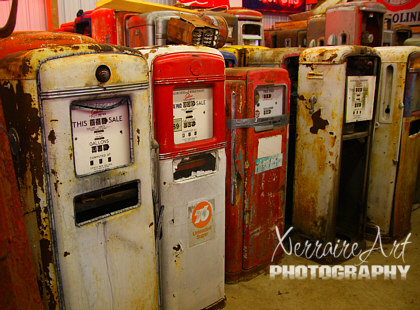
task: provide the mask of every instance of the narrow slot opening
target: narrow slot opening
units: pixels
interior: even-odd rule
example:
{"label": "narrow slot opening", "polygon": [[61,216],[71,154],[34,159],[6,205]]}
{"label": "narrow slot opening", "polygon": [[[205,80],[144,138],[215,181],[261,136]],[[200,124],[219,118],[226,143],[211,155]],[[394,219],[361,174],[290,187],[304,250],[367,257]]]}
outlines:
{"label": "narrow slot opening", "polygon": [[138,206],[140,202],[139,199],[139,181],[137,180],[131,182],[86,193],[76,196],[74,200],[75,221],[77,226],[81,226],[90,222],[104,218],[133,208]]}
{"label": "narrow slot opening", "polygon": [[409,133],[409,136],[412,136],[418,134],[420,131],[420,119],[413,121],[410,123]]}
{"label": "narrow slot opening", "polygon": [[347,43],[347,34],[343,33],[341,35],[341,43],[342,45],[346,45]]}
{"label": "narrow slot opening", "polygon": [[384,118],[388,120],[390,118],[391,112],[392,97],[393,85],[393,77],[394,69],[392,65],[388,65],[386,69],[386,73],[385,88],[383,112],[384,112]]}
{"label": "narrow slot opening", "polygon": [[188,157],[181,160],[177,165],[174,172],[174,180],[178,180],[184,178],[188,178],[208,174],[214,172],[216,169],[216,158],[214,154],[210,153],[204,153],[206,154],[201,154]]}

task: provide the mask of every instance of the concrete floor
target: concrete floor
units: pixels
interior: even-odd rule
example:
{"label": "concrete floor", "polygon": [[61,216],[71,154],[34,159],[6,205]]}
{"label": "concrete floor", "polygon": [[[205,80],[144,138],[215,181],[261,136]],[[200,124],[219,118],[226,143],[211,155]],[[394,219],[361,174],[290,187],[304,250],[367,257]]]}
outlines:
{"label": "concrete floor", "polygon": [[[281,276],[271,280],[269,276],[268,271],[249,281],[225,286],[226,300],[226,310],[250,309],[255,310],[262,309],[273,310],[277,309],[281,310],[318,309],[420,309],[420,209],[416,209],[411,215],[412,234],[409,239],[412,243],[407,245],[405,253],[405,263],[399,258],[390,257],[386,258],[379,252],[375,251],[370,257],[367,265],[410,265],[406,280],[401,280],[399,273],[396,280],[384,280],[383,275],[376,280],[325,280],[319,279],[309,280],[282,280]],[[285,255],[278,265],[314,265],[315,263],[300,257]],[[360,262],[357,257],[343,263],[356,265]],[[386,253],[392,249],[392,244],[385,244],[384,248]]]}

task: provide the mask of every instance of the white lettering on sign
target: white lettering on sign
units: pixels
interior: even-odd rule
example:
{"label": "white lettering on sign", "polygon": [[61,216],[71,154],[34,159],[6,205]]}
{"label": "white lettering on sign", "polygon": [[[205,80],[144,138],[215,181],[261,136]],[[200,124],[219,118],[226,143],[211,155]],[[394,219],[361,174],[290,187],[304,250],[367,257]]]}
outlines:
{"label": "white lettering on sign", "polygon": [[130,125],[128,107],[128,103],[126,102],[108,110],[98,110],[94,109],[94,103],[88,105],[93,107],[91,109],[74,105],[71,111],[73,145],[75,170],[77,176],[82,176],[104,171],[127,165],[131,162],[130,134]]}
{"label": "white lettering on sign", "polygon": [[213,137],[213,89],[209,87],[208,88],[186,89],[178,89],[173,91],[173,115],[174,137],[174,143],[179,144],[201,140],[208,139]]}

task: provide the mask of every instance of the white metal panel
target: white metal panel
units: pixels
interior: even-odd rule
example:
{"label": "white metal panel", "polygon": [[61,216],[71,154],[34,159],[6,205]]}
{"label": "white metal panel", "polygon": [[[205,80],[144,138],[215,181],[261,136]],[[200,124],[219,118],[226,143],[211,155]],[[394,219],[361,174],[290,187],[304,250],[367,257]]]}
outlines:
{"label": "white metal panel", "polygon": [[[16,25],[14,31],[28,31],[47,30],[47,26],[46,9],[45,0],[20,0],[18,3],[18,7]],[[9,15],[12,0],[6,1],[0,1],[0,25],[3,26],[6,22]]]}

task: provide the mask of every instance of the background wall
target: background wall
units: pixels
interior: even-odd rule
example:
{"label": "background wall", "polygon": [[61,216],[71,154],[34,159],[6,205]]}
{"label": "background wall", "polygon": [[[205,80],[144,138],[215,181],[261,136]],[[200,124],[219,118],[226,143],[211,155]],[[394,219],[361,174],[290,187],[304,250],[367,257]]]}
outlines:
{"label": "background wall", "polygon": [[[48,27],[46,0],[19,0],[18,4],[17,19],[15,29],[15,31],[36,30],[47,30]],[[12,0],[0,0],[0,25],[3,26],[6,22],[9,15]]]}

